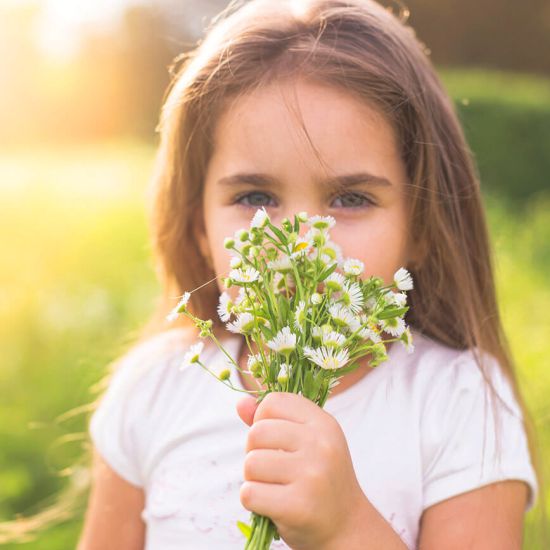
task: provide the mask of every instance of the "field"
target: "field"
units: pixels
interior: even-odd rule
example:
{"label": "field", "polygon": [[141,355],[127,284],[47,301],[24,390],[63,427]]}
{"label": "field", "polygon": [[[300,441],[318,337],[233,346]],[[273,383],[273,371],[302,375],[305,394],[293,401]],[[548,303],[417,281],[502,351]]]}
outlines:
{"label": "field", "polygon": [[[153,145],[115,140],[108,143],[57,148],[39,147],[0,153],[0,332],[2,401],[0,407],[0,519],[41,511],[66,484],[64,469],[79,455],[86,431],[85,413],[61,422],[58,415],[92,401],[91,386],[104,374],[106,364],[120,352],[152,311],[158,290],[147,240],[144,188],[151,170]],[[486,201],[495,256],[498,291],[506,331],[518,366],[518,376],[527,402],[536,421],[543,457],[550,455],[550,320],[550,287],[547,282],[550,265],[550,198],[545,156],[537,168],[529,166],[533,185],[507,181],[502,190],[512,188],[510,193],[498,193],[498,171],[491,171],[491,163],[499,162],[497,152],[484,154],[483,128],[478,128],[465,105],[475,110],[486,104],[515,112],[519,106],[546,116],[550,110],[550,83],[542,80],[524,80],[524,87],[499,85],[503,76],[488,76],[484,73],[445,72],[444,77],[460,108],[483,174],[487,171]],[[80,512],[74,520],[47,530],[38,541],[2,546],[7,549],[56,550],[74,548],[83,520]],[[524,548],[531,550],[542,548],[535,540],[537,508],[527,515]],[[515,151],[497,142],[492,144],[509,163]],[[529,149],[537,159],[543,144],[536,143]],[[519,165],[533,163],[522,154],[516,160]]]}

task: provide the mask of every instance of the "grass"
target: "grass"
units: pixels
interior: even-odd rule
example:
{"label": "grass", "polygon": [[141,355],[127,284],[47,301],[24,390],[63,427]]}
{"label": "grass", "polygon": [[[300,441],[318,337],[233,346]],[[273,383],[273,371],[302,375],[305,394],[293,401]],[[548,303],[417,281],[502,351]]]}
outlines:
{"label": "grass", "polygon": [[[44,148],[0,153],[0,242],[0,346],[2,353],[0,376],[3,398],[0,404],[0,483],[1,490],[0,517],[7,520],[17,513],[37,512],[66,483],[58,474],[80,453],[80,441],[57,445],[59,436],[87,429],[82,415],[62,424],[56,421],[57,415],[92,400],[90,386],[104,375],[106,364],[118,354],[153,309],[158,290],[151,262],[144,212],[145,202],[143,193],[152,165],[152,146],[117,141],[96,146],[77,146],[60,150]],[[550,298],[547,276],[550,266],[550,198],[541,193],[516,210],[507,201],[488,196],[488,215],[495,248],[498,292],[505,326],[518,366],[518,375],[528,404],[538,424],[543,456],[550,454],[550,412],[547,397],[550,392],[550,346],[548,342]],[[38,541],[3,547],[9,550],[74,548],[82,522],[82,516],[46,531]],[[446,81],[456,97],[475,92],[492,98],[503,94],[502,82],[480,73],[447,74]],[[525,88],[525,103],[550,104],[548,81],[534,81]],[[534,511],[526,519],[525,549],[538,550]],[[501,101],[521,104],[521,85],[507,87],[511,96]],[[500,154],[511,156],[505,147]]]}

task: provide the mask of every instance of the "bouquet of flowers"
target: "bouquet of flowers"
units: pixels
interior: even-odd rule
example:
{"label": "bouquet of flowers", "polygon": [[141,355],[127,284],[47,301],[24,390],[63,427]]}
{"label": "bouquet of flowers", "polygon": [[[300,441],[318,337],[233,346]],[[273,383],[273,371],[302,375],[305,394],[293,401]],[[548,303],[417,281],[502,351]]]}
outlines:
{"label": "bouquet of flowers", "polygon": [[[230,271],[224,281],[224,288],[238,287],[238,296],[232,297],[224,290],[220,296],[217,312],[229,331],[243,335],[249,350],[247,369],[243,371],[212,332],[212,320],[198,319],[186,308],[191,292],[186,292],[168,317],[170,321],[182,314],[190,318],[200,331],[199,338],[211,338],[228,358],[228,368],[212,370],[201,362],[202,342],[192,345],[184,356],[182,368],[198,364],[231,388],[240,391],[230,382],[230,367],[249,374],[261,382],[264,390],[256,391],[258,403],[270,392],[283,391],[299,394],[323,407],[331,391],[339,382],[343,375],[356,369],[360,358],[367,356],[369,366],[374,367],[387,359],[386,343],[400,341],[410,353],[414,350],[410,331],[403,318],[408,309],[406,291],[413,288],[412,278],[405,268],[397,269],[392,284],[387,285],[378,277],[361,278],[365,266],[360,260],[343,257],[339,246],[330,239],[329,232],[336,222],[331,216],[309,216],[304,212],[297,213],[292,220],[284,219],[278,228],[272,223],[264,208],[256,212],[248,229],[242,229],[224,240],[224,247],[231,252]],[[276,526],[270,519],[251,512],[251,525],[238,521],[238,527],[246,537],[245,550],[268,550],[273,539],[279,540]],[[300,237],[300,226],[307,223],[308,231]]]}

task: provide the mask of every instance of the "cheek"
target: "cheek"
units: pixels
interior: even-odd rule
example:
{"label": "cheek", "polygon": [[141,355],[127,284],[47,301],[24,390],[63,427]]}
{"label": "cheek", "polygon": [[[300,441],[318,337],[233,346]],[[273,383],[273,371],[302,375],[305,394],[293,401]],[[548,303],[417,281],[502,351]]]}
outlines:
{"label": "cheek", "polygon": [[359,227],[336,234],[336,226],[331,234],[334,241],[340,245],[344,256],[361,260],[366,265],[363,277],[376,276],[382,278],[387,285],[392,282],[395,271],[400,267],[404,267],[407,262],[407,248],[406,229],[400,221],[394,219],[395,223],[367,223]]}

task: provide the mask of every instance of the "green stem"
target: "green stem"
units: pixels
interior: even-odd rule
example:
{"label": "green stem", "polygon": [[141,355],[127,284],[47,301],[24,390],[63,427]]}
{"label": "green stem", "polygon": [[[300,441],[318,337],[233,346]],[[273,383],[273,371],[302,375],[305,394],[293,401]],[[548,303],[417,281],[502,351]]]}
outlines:
{"label": "green stem", "polygon": [[257,394],[261,393],[260,391],[250,390],[241,390],[240,388],[236,388],[231,382],[230,380],[227,380],[228,384],[223,380],[221,380],[202,363],[203,362],[197,361],[197,365],[198,364],[212,376],[226,385],[227,385],[232,389],[236,391],[238,391],[249,394]]}

